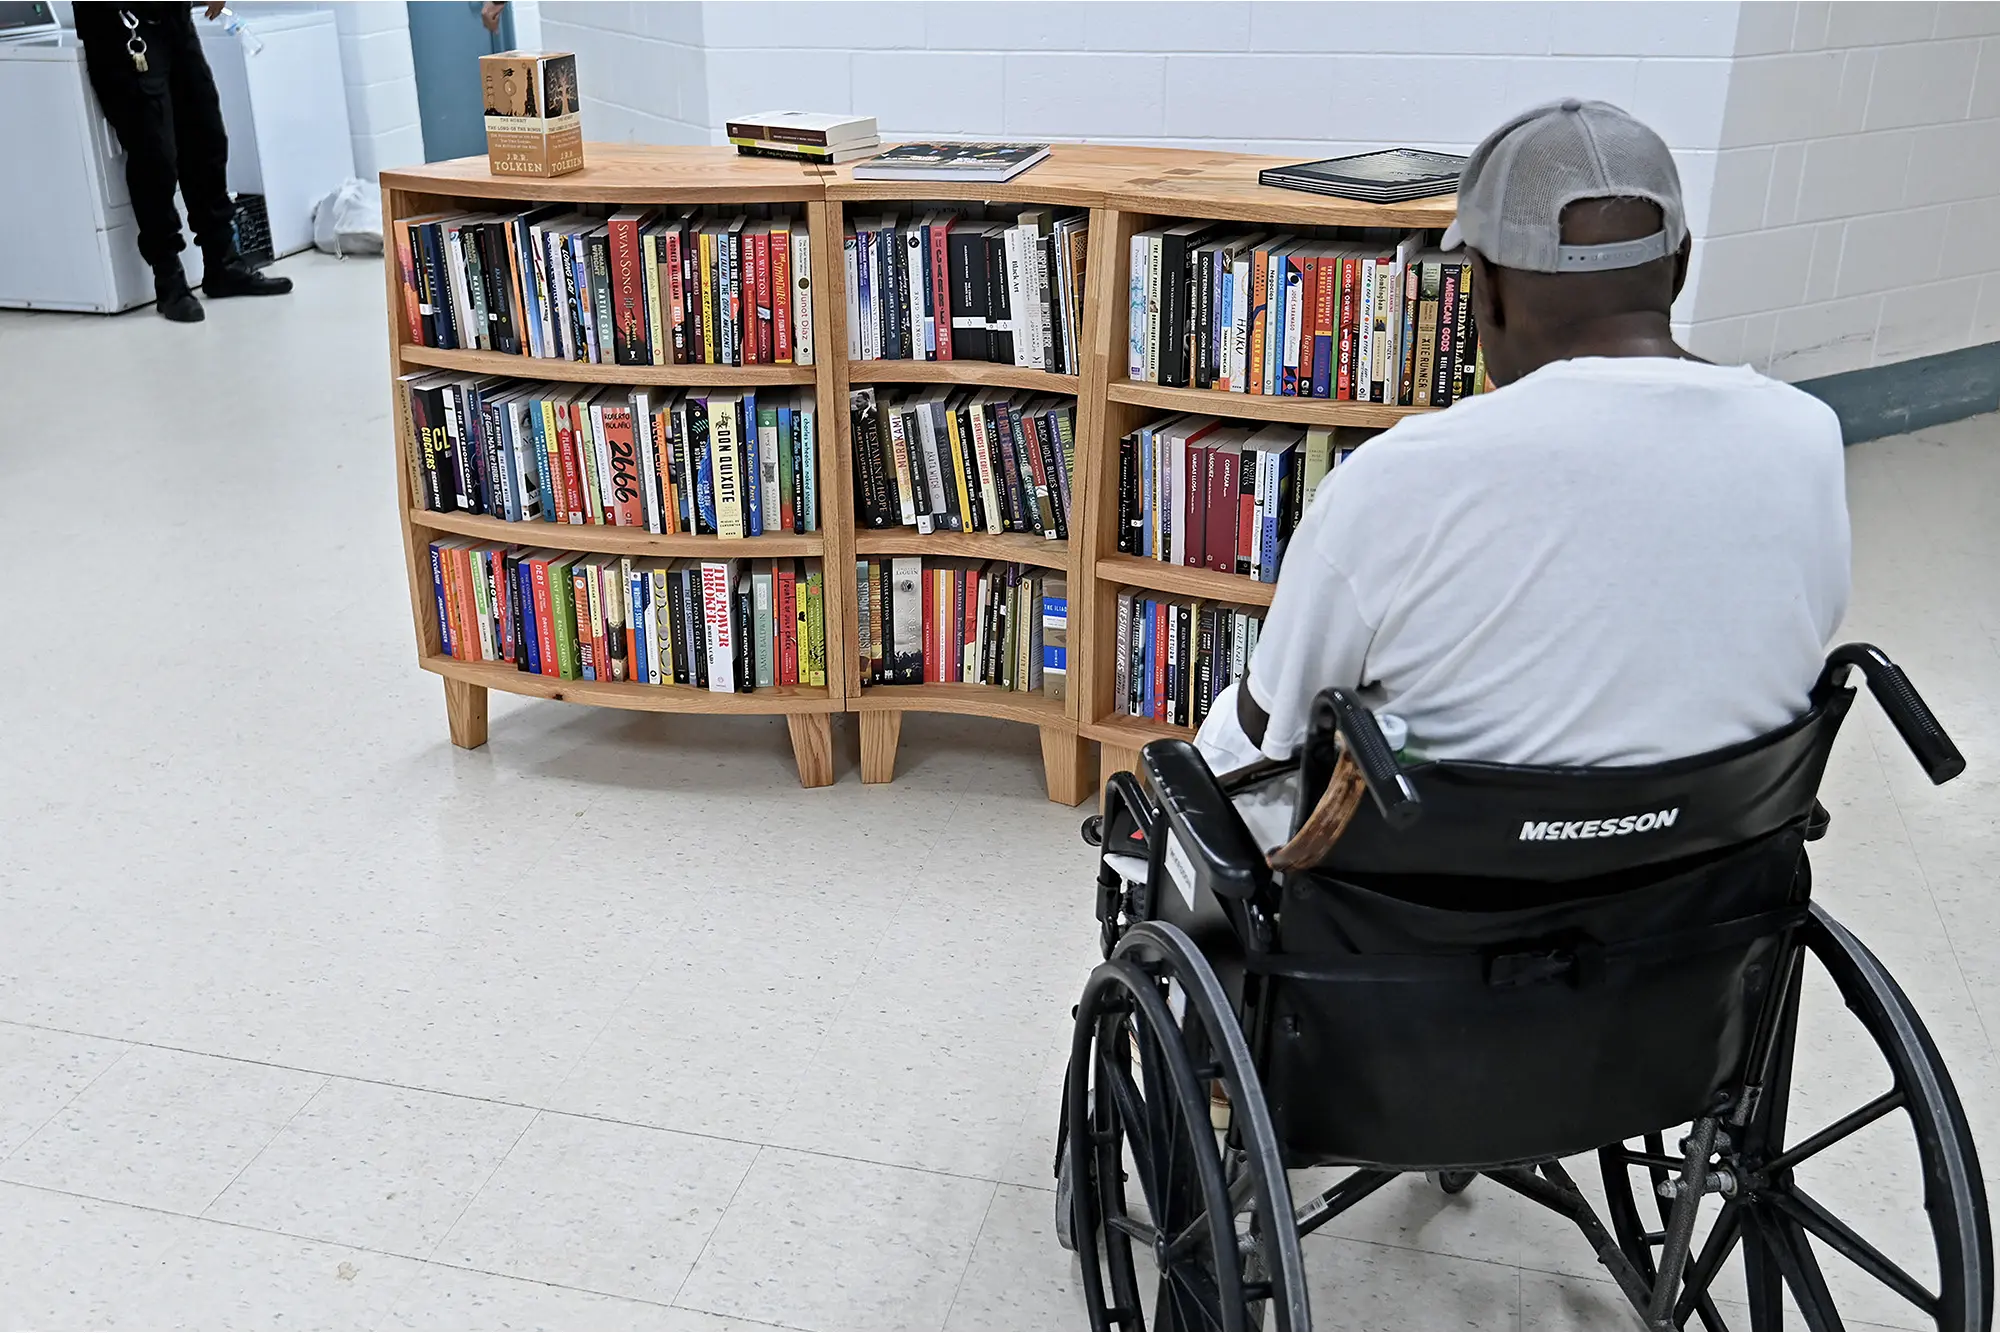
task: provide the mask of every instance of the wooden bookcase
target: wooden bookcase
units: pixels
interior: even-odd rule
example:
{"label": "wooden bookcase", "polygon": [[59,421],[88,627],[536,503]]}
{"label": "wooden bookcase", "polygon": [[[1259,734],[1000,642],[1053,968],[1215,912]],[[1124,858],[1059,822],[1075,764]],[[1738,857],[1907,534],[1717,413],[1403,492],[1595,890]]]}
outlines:
{"label": "wooden bookcase", "polygon": [[[1268,605],[1273,587],[1249,579],[1123,555],[1115,550],[1117,442],[1162,413],[1185,412],[1312,425],[1386,426],[1417,409],[1160,387],[1126,378],[1128,259],[1132,233],[1161,222],[1195,219],[1288,227],[1444,228],[1455,212],[1450,197],[1382,207],[1260,186],[1257,171],[1288,159],[1158,148],[1062,144],[1043,163],[1003,185],[856,181],[850,167],[824,168],[738,156],[730,149],[590,145],[583,171],[550,180],[495,178],[482,156],[382,174],[384,220],[499,201],[661,204],[802,204],[813,234],[815,365],[808,367],[596,366],[486,353],[430,349],[408,343],[395,247],[386,247],[391,379],[415,368],[440,368],[587,384],[814,385],[818,403],[820,532],[729,541],[591,525],[523,525],[481,516],[427,513],[411,493],[397,411],[397,485],[420,666],[443,677],[451,740],[469,748],[486,742],[487,689],[593,705],[662,711],[786,715],[803,786],[832,782],[831,713],[858,713],[863,781],[890,781],[904,712],[961,713],[1019,722],[1039,729],[1049,799],[1073,806],[1092,793],[1094,775],[1130,767],[1147,741],[1191,732],[1113,713],[1115,603],[1124,587]],[[663,556],[812,556],[824,562],[828,686],[732,694],[625,683],[564,681],[446,657],[439,640],[425,547],[440,533],[593,552]],[[1067,376],[983,362],[848,361],[841,236],[854,206],[954,202],[1078,207],[1091,211],[1079,375]],[[1018,389],[1077,397],[1076,454],[1070,540],[1058,543],[1019,534],[856,532],[848,406],[851,386],[945,384]],[[1062,570],[1070,592],[1066,699],[963,684],[860,688],[854,618],[855,556],[914,555],[1007,560]]]}

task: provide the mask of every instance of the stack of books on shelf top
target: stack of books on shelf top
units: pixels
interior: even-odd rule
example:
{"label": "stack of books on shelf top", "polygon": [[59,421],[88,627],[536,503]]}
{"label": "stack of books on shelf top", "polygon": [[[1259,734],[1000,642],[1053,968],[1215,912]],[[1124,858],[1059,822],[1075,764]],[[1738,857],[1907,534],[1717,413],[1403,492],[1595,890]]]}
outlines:
{"label": "stack of books on shelf top", "polygon": [[893,395],[866,388],[849,392],[857,523],[866,530],[913,526],[918,533],[1033,533],[1051,541],[1067,540],[1070,532],[1076,425],[1074,399],[995,389],[950,389],[942,387]]}
{"label": "stack of books on shelf top", "polygon": [[497,352],[596,364],[644,365],[809,365],[813,362],[811,240],[805,224],[776,205],[747,210],[623,208],[605,216],[559,204],[514,213],[440,214],[397,220],[391,228],[401,270],[410,342],[429,347]]}
{"label": "stack of books on shelf top", "polygon": [[1066,694],[1067,585],[1061,574],[1019,564],[897,557],[856,561],[859,679],[866,685],[979,684],[1058,700]]}
{"label": "stack of books on shelf top", "polygon": [[1227,423],[1210,416],[1182,415],[1153,423],[1119,440],[1117,549],[1122,553],[1274,583],[1291,535],[1328,473],[1375,431],[1359,428],[1305,428],[1282,424]]}
{"label": "stack of books on shelf top", "polygon": [[1225,603],[1153,595],[1142,591],[1124,591],[1117,597],[1113,713],[1174,726],[1199,728],[1222,690],[1245,674],[1261,632],[1264,612]]}
{"label": "stack of books on shelf top", "polygon": [[850,360],[982,361],[1073,375],[1079,372],[1088,213],[1057,214],[1049,208],[1019,209],[997,218],[975,205],[948,205],[900,216],[895,213],[856,217],[843,237]]}
{"label": "stack of books on shelf top", "polygon": [[426,512],[482,514],[509,521],[612,525],[660,533],[737,538],[818,531],[817,413],[810,390],[673,390],[582,387],[433,372],[404,374],[398,381],[413,493]]}
{"label": "stack of books on shelf top", "polygon": [[1164,386],[1414,407],[1441,407],[1482,390],[1486,379],[1471,312],[1470,270],[1461,256],[1425,249],[1423,232],[1396,239],[1367,235],[1353,241],[1289,233],[1246,233],[1198,220],[1135,233],[1130,249],[1128,376]]}
{"label": "stack of books on shelf top", "polygon": [[756,113],[742,119],[725,122],[729,142],[737,147],[739,155],[811,162],[835,165],[874,155],[880,147],[876,118],[832,113],[778,111]]}
{"label": "stack of books on shelf top", "polygon": [[453,538],[430,544],[429,559],[439,632],[445,654],[461,661],[503,664],[552,679],[694,687],[727,694],[784,686],[826,685],[822,574],[818,562],[717,559],[664,561],[494,545]]}

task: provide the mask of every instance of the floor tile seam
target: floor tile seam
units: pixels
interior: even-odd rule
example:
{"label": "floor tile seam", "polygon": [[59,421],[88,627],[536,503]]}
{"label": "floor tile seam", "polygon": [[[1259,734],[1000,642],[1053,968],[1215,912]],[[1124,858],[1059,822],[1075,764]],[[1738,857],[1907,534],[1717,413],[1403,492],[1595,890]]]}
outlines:
{"label": "floor tile seam", "polygon": [[980,1224],[966,1253],[966,1261],[956,1281],[941,1324],[941,1328],[951,1328],[957,1304],[970,1270],[970,1264],[985,1236],[992,1212],[997,1200],[1000,1186],[996,1184],[989,1195],[981,1216]]}
{"label": "floor tile seam", "polygon": [[[0,1170],[68,1110],[93,1087],[127,1058],[136,1047],[134,1043],[123,1043],[125,1048],[82,1086],[74,1092],[59,1106],[37,1125],[35,1129],[14,1148],[5,1154],[0,1154]],[[92,1038],[96,1040],[113,1040],[105,1038]]]}
{"label": "floor tile seam", "polygon": [[430,1261],[470,1211],[473,1205],[517,1149],[530,1131],[546,1112],[537,1110],[530,1115],[506,1150],[498,1156],[489,1172],[469,1194],[449,1224],[439,1230],[438,1237],[424,1257],[426,1262]]}
{"label": "floor tile seam", "polygon": [[204,1220],[210,1220],[209,1213],[237,1182],[304,1113],[331,1084],[331,1077],[321,1074],[319,1085],[282,1124],[277,1125],[256,1151],[231,1177],[229,1181],[209,1199],[198,1216]]}
{"label": "floor tile seam", "polygon": [[1886,760],[1872,732],[1864,727],[1864,732],[1880,766],[1884,768],[1884,782],[1902,834],[1921,879],[1926,898],[1938,923],[1940,934],[1951,957],[1954,970],[1985,1043],[1988,1057],[1995,1055],[1996,1046],[1985,1016],[1973,993],[1951,926],[1938,902],[1936,892],[1924,863],[1924,855],[1912,833],[1903,804],[1886,778]]}
{"label": "floor tile seam", "polygon": [[[716,1234],[741,1195],[742,1189],[760,1162],[766,1150],[765,1146],[759,1144],[732,1191],[728,1200],[717,1214],[715,1220],[704,1237],[702,1245],[676,1287],[672,1303],[678,1305],[681,1295],[706,1256]],[[714,1311],[703,1311],[726,1318],[748,1316]]]}

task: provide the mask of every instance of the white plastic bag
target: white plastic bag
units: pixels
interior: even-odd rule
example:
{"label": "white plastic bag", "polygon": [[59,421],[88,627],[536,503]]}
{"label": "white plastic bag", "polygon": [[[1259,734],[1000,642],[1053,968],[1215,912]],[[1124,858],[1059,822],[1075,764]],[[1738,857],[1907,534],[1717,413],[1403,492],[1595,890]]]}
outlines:
{"label": "white plastic bag", "polygon": [[379,255],[383,249],[383,225],[378,194],[360,179],[349,178],[336,190],[318,202],[313,209],[314,244],[318,250],[335,255]]}

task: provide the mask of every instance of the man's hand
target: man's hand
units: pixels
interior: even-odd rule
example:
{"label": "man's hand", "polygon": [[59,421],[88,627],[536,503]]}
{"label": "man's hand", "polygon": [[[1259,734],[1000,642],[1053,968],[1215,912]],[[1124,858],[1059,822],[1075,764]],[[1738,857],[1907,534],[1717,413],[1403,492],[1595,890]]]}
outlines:
{"label": "man's hand", "polygon": [[497,34],[501,17],[505,7],[505,0],[484,0],[480,12],[481,21],[488,32]]}
{"label": "man's hand", "polygon": [[224,0],[209,0],[204,9],[204,17],[209,20],[214,20],[221,15],[225,7]]}

